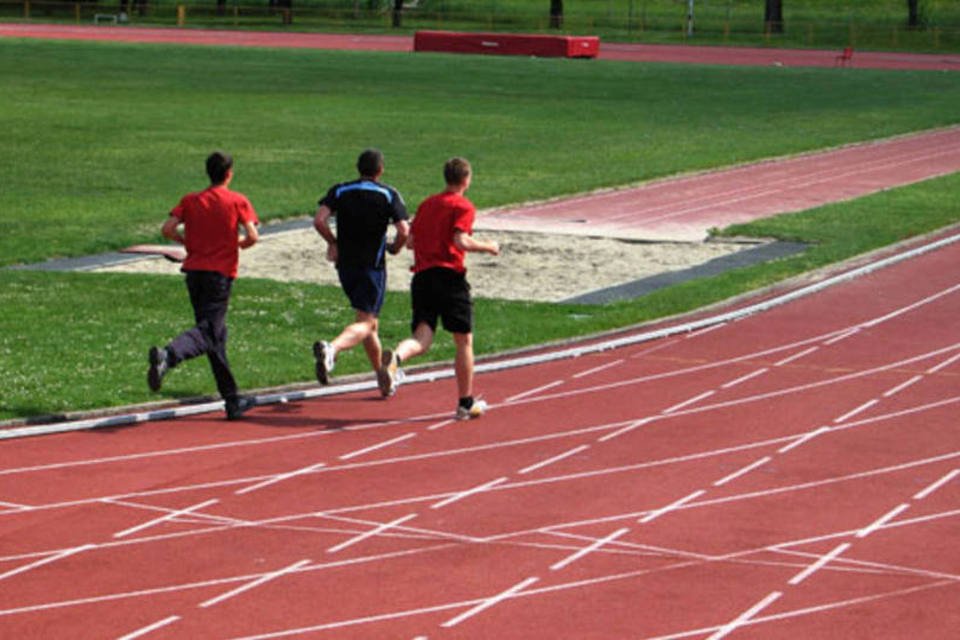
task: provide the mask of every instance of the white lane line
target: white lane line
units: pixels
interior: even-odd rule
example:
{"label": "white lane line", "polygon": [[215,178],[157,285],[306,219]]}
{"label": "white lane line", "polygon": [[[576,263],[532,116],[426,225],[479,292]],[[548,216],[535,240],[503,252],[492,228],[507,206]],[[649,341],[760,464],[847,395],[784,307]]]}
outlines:
{"label": "white lane line", "polygon": [[32,507],[25,505],[4,501],[0,501],[0,507],[5,507],[18,511],[30,510]]}
{"label": "white lane line", "polygon": [[0,575],[0,581],[62,559],[86,550],[95,548],[96,545],[90,544],[86,544],[59,552],[37,561],[5,572]]}
{"label": "white lane line", "polygon": [[885,392],[883,395],[884,398],[889,398],[912,385],[918,382],[923,379],[923,375],[916,375],[910,379]]}
{"label": "white lane line", "polygon": [[686,339],[691,339],[724,327],[729,323],[726,322],[721,322],[721,323],[691,332],[686,337]]}
{"label": "white lane line", "polygon": [[565,382],[562,380],[557,380],[526,391],[507,398],[504,402],[508,403],[528,397],[561,385]]}
{"label": "white lane line", "polygon": [[621,364],[625,362],[625,358],[622,358],[599,366],[571,375],[572,379],[579,379]]}
{"label": "white lane line", "polygon": [[662,411],[663,414],[669,414],[714,395],[717,391],[711,390],[700,394],[694,397],[670,407]]}
{"label": "white lane line", "polygon": [[772,460],[772,458],[768,456],[755,461],[748,465],[713,483],[713,486],[719,487],[766,464]]}
{"label": "white lane line", "polygon": [[704,494],[705,490],[698,490],[670,504],[655,511],[649,513],[638,521],[639,523],[644,524],[649,522],[663,515]]}
{"label": "white lane line", "polygon": [[408,433],[406,434],[359,450],[358,450],[339,456],[339,460],[347,460],[384,448],[388,447],[411,438],[416,437],[417,433]]}
{"label": "white lane line", "polygon": [[588,449],[589,449],[589,445],[582,445],[545,460],[521,469],[518,473],[522,475],[547,466]]}
{"label": "white lane line", "polygon": [[835,419],[833,423],[839,424],[858,414],[863,412],[878,404],[879,400],[874,399],[864,403],[856,408],[841,416]]}
{"label": "white lane line", "polygon": [[416,517],[418,514],[409,514],[390,522],[385,523],[369,531],[354,537],[344,542],[327,549],[327,553],[336,553],[348,547],[356,544],[362,541],[378,535],[387,530],[395,527]]}
{"label": "white lane line", "polygon": [[434,431],[454,423],[457,420],[451,419],[447,419],[442,421],[441,421],[428,426],[426,429],[428,431]]}
{"label": "white lane line", "polygon": [[880,528],[889,521],[893,519],[903,511],[910,507],[908,504],[901,504],[877,520],[873,523],[862,529],[855,534],[857,538],[864,538]]}
{"label": "white lane line", "polygon": [[764,609],[782,596],[782,592],[773,592],[758,603],[729,623],[720,628],[713,634],[707,640],[719,640],[725,637],[742,625],[746,623],[755,615]]}
{"label": "white lane line", "polygon": [[933,374],[938,372],[953,363],[960,359],[960,354],[956,354],[943,362],[936,365],[932,367],[925,372],[928,374]]}
{"label": "white lane line", "polygon": [[496,486],[504,482],[509,478],[506,477],[502,477],[492,481],[453,495],[446,499],[431,505],[430,509],[438,509],[475,494],[480,493]]}
{"label": "white lane line", "polygon": [[201,608],[207,608],[214,605],[280,577],[286,574],[294,572],[300,568],[310,563],[310,559],[304,559],[287,567],[271,573],[263,575],[258,579],[238,587],[206,601],[197,606]]}
{"label": "white lane line", "polygon": [[118,638],[118,640],[133,640],[144,636],[154,631],[180,620],[180,616],[173,615],[169,617]]}
{"label": "white lane line", "polygon": [[779,449],[777,453],[785,453],[794,448],[798,447],[812,439],[824,433],[829,432],[832,428],[824,426],[805,434],[793,442]]}
{"label": "white lane line", "polygon": [[857,327],[852,329],[847,330],[835,337],[829,339],[823,342],[823,345],[827,346],[831,346],[836,343],[846,339],[855,335],[860,332],[861,328]]}
{"label": "white lane line", "polygon": [[531,577],[521,582],[507,590],[497,595],[482,602],[464,613],[449,620],[441,624],[441,627],[448,628],[452,627],[477,614],[507,599],[512,597],[519,592],[538,581],[538,577]]}
{"label": "white lane line", "polygon": [[736,386],[753,378],[764,374],[769,371],[769,368],[764,367],[733,380],[722,385],[721,386],[722,389],[727,389]]}
{"label": "white lane line", "polygon": [[183,515],[189,514],[194,511],[208,507],[219,502],[216,498],[176,511],[172,511],[165,515],[160,517],[135,526],[117,533],[113,534],[113,538],[121,538],[161,523],[167,521],[171,520]]}
{"label": "white lane line", "polygon": [[819,350],[820,346],[814,346],[807,349],[787,357],[779,361],[774,363],[774,366],[782,366],[811,354],[818,350]]}
{"label": "white lane line", "polygon": [[234,491],[235,495],[242,495],[286,480],[297,476],[307,474],[326,466],[325,463],[316,463],[316,464],[289,472],[283,473],[253,485]]}
{"label": "white lane line", "polygon": [[597,442],[606,442],[625,434],[649,422],[653,421],[656,417],[648,417],[633,422],[618,430],[598,438]]}
{"label": "white lane line", "polygon": [[941,487],[949,482],[960,474],[960,469],[955,469],[942,477],[938,480],[919,492],[913,496],[913,500],[920,500],[924,499]]}
{"label": "white lane line", "polygon": [[850,548],[851,543],[843,543],[838,546],[796,575],[788,583],[794,586],[799,584],[807,578],[825,566],[830,562]]}
{"label": "white lane line", "polygon": [[564,568],[579,559],[597,550],[603,546],[615,540],[621,536],[629,532],[629,528],[622,528],[603,538],[598,540],[586,547],[577,551],[566,558],[550,566],[550,569],[556,571]]}

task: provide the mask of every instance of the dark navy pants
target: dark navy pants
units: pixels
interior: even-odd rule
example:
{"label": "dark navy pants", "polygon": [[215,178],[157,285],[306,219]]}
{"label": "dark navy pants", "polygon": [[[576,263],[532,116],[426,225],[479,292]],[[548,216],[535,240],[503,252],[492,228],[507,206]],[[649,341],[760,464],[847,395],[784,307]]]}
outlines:
{"label": "dark navy pants", "polygon": [[231,401],[237,399],[237,385],[228,363],[226,351],[228,333],[226,319],[233,279],[216,272],[206,271],[187,271],[186,276],[186,284],[194,311],[196,325],[178,336],[167,345],[168,355],[168,363],[172,368],[181,362],[206,354],[208,358],[220,394],[224,400]]}

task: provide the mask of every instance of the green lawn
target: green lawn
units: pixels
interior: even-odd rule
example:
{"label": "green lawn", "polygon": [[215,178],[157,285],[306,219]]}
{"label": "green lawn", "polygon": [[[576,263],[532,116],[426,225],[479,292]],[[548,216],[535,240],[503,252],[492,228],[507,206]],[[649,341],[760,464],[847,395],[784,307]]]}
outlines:
{"label": "green lawn", "polygon": [[[451,154],[467,155],[477,170],[471,197],[483,208],[957,123],[960,100],[960,74],[827,69],[735,68],[431,55],[231,49],[0,40],[0,116],[7,127],[0,141],[0,264],[9,265],[57,256],[89,254],[156,238],[160,222],[182,193],[203,186],[202,159],[215,146],[234,152],[237,161],[235,187],[249,195],[264,220],[307,213],[330,183],[352,176],[356,153],[369,144],[387,153],[387,181],[398,187],[411,205],[440,186],[440,164]],[[0,280],[0,419],[149,401],[144,378],[145,349],[183,330],[191,312],[179,277],[33,273],[5,270]],[[617,327],[689,309],[958,219],[955,176],[816,212],[839,226],[820,221],[772,228],[756,227],[748,232],[804,238],[820,244],[806,255],[657,293],[638,301],[597,308],[482,301],[478,307],[478,351],[490,352],[536,342]],[[240,280],[231,313],[231,354],[242,387],[262,387],[312,378],[311,342],[336,331],[349,315],[336,289]],[[193,396],[214,391],[205,363],[193,363],[172,376],[161,397]],[[384,341],[393,342],[406,332],[407,296],[391,294],[383,318]],[[338,365],[338,373],[364,370],[363,355],[353,352]],[[450,356],[446,341],[435,356]]]}

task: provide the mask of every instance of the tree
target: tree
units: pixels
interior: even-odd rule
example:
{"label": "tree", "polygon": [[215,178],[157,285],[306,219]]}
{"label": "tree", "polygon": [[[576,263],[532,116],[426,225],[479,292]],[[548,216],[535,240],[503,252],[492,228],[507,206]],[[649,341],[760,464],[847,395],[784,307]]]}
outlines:
{"label": "tree", "polygon": [[550,27],[556,29],[562,28],[563,24],[563,0],[551,0],[550,5]]}
{"label": "tree", "polygon": [[908,12],[908,17],[907,26],[910,28],[917,28],[921,26],[919,4],[919,0],[907,0]]}
{"label": "tree", "polygon": [[401,26],[402,18],[402,12],[403,8],[404,0],[394,0],[394,3],[392,15],[392,24],[395,28]]}
{"label": "tree", "polygon": [[782,0],[765,0],[765,28],[768,33],[783,33],[784,29],[783,13],[782,8]]}

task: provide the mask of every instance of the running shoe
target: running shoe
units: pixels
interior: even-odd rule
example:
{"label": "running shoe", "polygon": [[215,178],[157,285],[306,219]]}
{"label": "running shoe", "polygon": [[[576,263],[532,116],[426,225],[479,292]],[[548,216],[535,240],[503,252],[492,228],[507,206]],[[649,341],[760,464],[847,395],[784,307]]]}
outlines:
{"label": "running shoe", "polygon": [[393,396],[396,392],[400,382],[399,362],[395,352],[388,349],[382,352],[381,366],[377,371],[377,381],[381,396],[385,398]]}
{"label": "running shoe", "polygon": [[167,350],[164,348],[154,346],[150,348],[148,355],[149,367],[147,377],[148,385],[151,390],[155,392],[159,391],[161,387],[163,378],[169,367],[167,357],[168,357]]}
{"label": "running shoe", "polygon": [[476,399],[469,408],[458,406],[456,413],[456,420],[469,420],[479,418],[486,412],[488,405],[483,399]]}
{"label": "running shoe", "polygon": [[329,375],[333,370],[335,366],[335,351],[331,344],[325,341],[316,341],[313,346],[313,352],[315,359],[315,371],[318,382],[323,385],[329,384]]}
{"label": "running shoe", "polygon": [[225,404],[226,418],[231,421],[240,419],[246,411],[256,406],[256,399],[249,397],[239,397],[231,401],[226,401]]}

